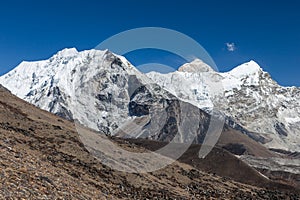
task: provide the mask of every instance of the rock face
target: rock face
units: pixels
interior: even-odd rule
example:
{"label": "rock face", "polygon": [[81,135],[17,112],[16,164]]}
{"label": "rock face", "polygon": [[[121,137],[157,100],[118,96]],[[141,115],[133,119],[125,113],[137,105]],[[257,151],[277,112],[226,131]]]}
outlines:
{"label": "rock face", "polygon": [[163,89],[144,74],[135,69],[124,57],[115,55],[107,50],[106,51],[92,50],[79,52],[75,49],[66,49],[59,52],[48,60],[35,62],[23,62],[14,70],[0,78],[0,83],[9,89],[12,93],[25,100],[43,109],[51,112],[67,119],[75,120],[88,127],[99,131],[104,134],[115,135],[126,137],[140,137],[163,141],[190,142],[199,142],[203,141],[210,120],[210,116],[195,106],[180,100],[174,95]]}
{"label": "rock face", "polygon": [[279,85],[272,79],[268,73],[263,71],[257,63],[253,61],[243,64],[226,73],[219,73],[209,68],[199,60],[195,60],[194,62],[186,64],[181,67],[175,72],[167,74],[162,74],[154,72],[146,74],[156,82],[179,98],[208,111],[213,107],[217,108],[228,116],[227,123],[268,147],[290,151],[300,151],[300,89],[295,87],[283,87]]}

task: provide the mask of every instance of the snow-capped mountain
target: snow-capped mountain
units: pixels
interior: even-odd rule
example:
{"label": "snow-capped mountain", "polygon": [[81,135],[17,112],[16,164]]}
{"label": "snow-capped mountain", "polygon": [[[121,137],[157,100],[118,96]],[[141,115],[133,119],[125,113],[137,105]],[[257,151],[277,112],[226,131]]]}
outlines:
{"label": "snow-capped mountain", "polygon": [[[151,72],[146,75],[140,72],[123,57],[114,54],[108,51],[90,50],[79,52],[75,49],[64,49],[47,60],[34,62],[23,62],[11,72],[0,77],[0,83],[17,96],[43,109],[68,119],[73,119],[88,127],[107,134],[119,135],[126,137],[129,132],[131,137],[144,137],[158,140],[169,141],[180,132],[178,141],[186,141],[192,136],[185,133],[190,132],[197,132],[198,136],[196,140],[199,142],[203,140],[203,135],[208,128],[210,118],[208,114],[217,108],[228,116],[226,121],[229,126],[239,130],[270,148],[300,152],[300,100],[300,89],[295,87],[282,87],[272,80],[269,74],[263,71],[258,64],[253,61],[243,64],[226,73],[218,73],[198,59],[184,65],[174,72],[166,74]],[[191,121],[196,122],[194,127],[189,125]]]}
{"label": "snow-capped mountain", "polygon": [[203,109],[210,110],[213,106],[227,115],[232,126],[239,125],[247,129],[247,134],[252,138],[264,144],[269,148],[282,149],[289,151],[300,151],[300,88],[292,87],[283,87],[277,84],[256,62],[252,61],[248,62],[237,67],[228,72],[222,73],[216,72],[200,60],[196,60],[182,66],[177,71],[166,74],[162,74],[155,72],[151,72],[146,74],[152,79],[164,88],[177,96],[181,99],[185,100]]}
{"label": "snow-capped mountain", "polygon": [[[124,57],[116,55],[108,51],[90,50],[79,52],[75,49],[64,49],[49,59],[48,60],[33,62],[23,62],[13,70],[0,78],[0,83],[7,88],[14,94],[23,99],[43,109],[51,112],[68,119],[73,119],[88,127],[99,131],[106,134],[117,135],[125,137],[141,137],[165,141],[169,141],[173,139],[176,141],[187,141],[196,136],[193,134],[198,133],[196,141],[202,140],[207,128],[209,121],[209,115],[193,105],[183,102],[169,92],[163,89],[144,74],[140,72],[127,61]],[[183,108],[194,112],[182,112]],[[193,119],[194,126],[187,125]],[[184,115],[189,114],[190,119]]]}

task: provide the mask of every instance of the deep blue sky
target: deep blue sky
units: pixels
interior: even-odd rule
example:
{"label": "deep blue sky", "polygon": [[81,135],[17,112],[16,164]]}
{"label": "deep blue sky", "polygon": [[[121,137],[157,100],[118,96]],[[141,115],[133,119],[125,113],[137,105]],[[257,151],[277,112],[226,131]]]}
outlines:
{"label": "deep blue sky", "polygon": [[[17,1],[11,0],[0,4],[0,75],[12,69],[23,60],[38,60],[47,58],[59,50],[68,47],[75,47],[79,50],[91,49],[107,38],[117,33],[133,28],[150,26],[170,28],[181,32],[197,40],[210,54],[221,71],[226,71],[241,63],[252,59],[258,62],[277,81],[283,85],[295,85],[300,86],[299,76],[300,72],[300,4],[298,0],[272,1],[261,1],[257,0],[247,1],[225,1],[221,0],[197,1],[186,0],[182,1],[170,0],[153,0],[149,1],[145,0],[83,1],[59,1],[55,0],[47,1]],[[225,44],[234,42],[236,46],[236,50],[232,52],[227,50]],[[137,61],[131,61],[134,63],[152,56],[140,54]]]}

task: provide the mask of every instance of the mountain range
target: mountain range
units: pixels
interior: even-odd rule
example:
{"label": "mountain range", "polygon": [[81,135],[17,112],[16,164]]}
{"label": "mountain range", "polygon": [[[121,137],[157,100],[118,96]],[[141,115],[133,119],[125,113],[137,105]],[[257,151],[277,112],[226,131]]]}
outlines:
{"label": "mountain range", "polygon": [[[115,135],[124,135],[130,132],[131,137],[141,137],[164,141],[170,141],[173,136],[181,132],[180,142],[184,141],[186,132],[184,123],[178,125],[178,122],[186,117],[177,115],[171,117],[170,110],[174,110],[178,113],[184,106],[180,107],[180,103],[190,106],[186,110],[198,110],[191,119],[200,123],[193,128],[198,129],[197,140],[199,144],[203,138],[203,133],[208,130],[209,117],[205,115],[215,109],[226,115],[226,124],[234,129],[238,129],[248,136],[275,151],[300,152],[300,105],[300,89],[296,87],[283,87],[279,85],[254,61],[243,64],[227,72],[221,73],[214,70],[208,65],[197,59],[180,67],[177,71],[165,74],[154,72],[143,74],[133,66],[123,57],[108,51],[90,50],[79,52],[73,48],[62,50],[47,60],[32,62],[23,62],[12,71],[0,77],[0,83],[7,88],[14,94],[38,107],[70,120],[76,119],[83,125],[106,134]],[[171,122],[174,117],[177,123]]]}
{"label": "mountain range", "polygon": [[[47,60],[30,62],[24,62],[8,73],[0,77],[0,84],[7,88],[11,93],[37,107],[70,121],[91,131],[96,131],[101,139],[102,135],[106,135],[115,139],[122,138],[150,151],[168,142],[183,143],[194,143],[193,150],[189,150],[178,160],[198,169],[214,173],[219,176],[230,178],[236,181],[257,186],[267,185],[274,188],[274,182],[300,187],[300,161],[300,134],[300,111],[299,107],[300,89],[296,87],[283,87],[278,84],[254,61],[247,62],[227,72],[217,72],[199,59],[185,64],[174,72],[165,74],[154,72],[144,74],[136,69],[125,57],[117,55],[107,50],[88,50],[80,52],[73,48],[60,51]],[[199,149],[197,145],[205,143],[207,138],[214,138],[208,142],[211,146],[204,154],[206,162],[198,158]],[[218,133],[212,137],[208,137],[212,120],[217,120],[215,129]],[[213,149],[214,144],[223,152],[218,154],[218,150]],[[237,173],[238,166],[243,168],[243,173]],[[255,178],[247,180],[249,173]],[[174,156],[172,151],[169,156]],[[221,153],[225,158],[220,157]],[[240,166],[240,162],[245,163]]]}

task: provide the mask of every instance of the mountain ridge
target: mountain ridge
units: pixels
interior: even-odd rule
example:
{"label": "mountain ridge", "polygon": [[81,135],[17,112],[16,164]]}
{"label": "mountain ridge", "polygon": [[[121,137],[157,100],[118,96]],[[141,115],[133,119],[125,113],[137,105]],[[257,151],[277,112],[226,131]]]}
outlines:
{"label": "mountain ridge", "polygon": [[[299,134],[300,128],[299,124],[300,118],[299,102],[300,100],[300,88],[294,87],[283,87],[279,85],[271,78],[270,74],[266,72],[254,61],[250,61],[239,66],[227,72],[204,71],[198,74],[187,72],[183,73],[178,71],[166,74],[162,74],[155,72],[146,73],[148,76],[167,90],[190,103],[208,111],[214,107],[225,113],[229,118],[246,129],[253,134],[262,136],[265,144],[270,148],[280,148],[291,151],[300,151],[300,145],[296,142],[300,140]],[[214,87],[217,82],[222,88]]]}
{"label": "mountain ridge", "polygon": [[[187,63],[173,73],[161,74],[154,72],[146,73],[147,77],[140,72],[123,57],[114,54],[108,51],[90,50],[79,52],[74,48],[62,50],[47,60],[32,62],[23,62],[16,68],[7,74],[0,77],[0,82],[19,97],[41,108],[57,114],[68,119],[72,119],[74,114],[79,116],[82,123],[93,129],[101,129],[105,132],[112,132],[111,127],[118,126],[126,121],[126,117],[131,115],[125,107],[132,101],[131,96],[136,89],[142,85],[149,85],[139,92],[146,94],[157,93],[163,99],[176,98],[200,108],[209,113],[213,107],[218,109],[226,114],[232,122],[233,127],[245,128],[249,136],[263,143],[270,148],[292,151],[300,151],[297,142],[300,138],[295,132],[300,130],[298,123],[300,110],[294,109],[299,103],[299,89],[295,87],[281,87],[254,61],[250,61],[227,72],[217,73],[199,59],[197,59],[191,63]],[[97,104],[97,109],[103,110],[96,115],[103,117],[103,123],[98,125],[92,112],[75,113],[79,110],[92,109],[88,106],[75,107],[70,97],[79,99],[86,95],[86,91],[91,95],[95,95],[99,98],[90,103]],[[148,110],[149,104],[158,106],[163,104],[147,99],[143,99],[142,105],[136,103],[142,99],[139,93],[134,101],[134,109]],[[122,95],[118,98],[113,100],[115,103],[111,114],[105,110],[112,104],[111,93],[117,91],[114,96]],[[93,81],[92,89],[96,87],[103,91],[97,94],[89,89],[87,80]],[[128,88],[129,79],[133,84],[135,88]],[[108,83],[98,84],[96,80],[101,80]],[[116,124],[110,123],[123,118]],[[85,91],[81,90],[83,84]],[[87,101],[85,98],[80,101]],[[133,91],[129,93],[128,89]]]}

